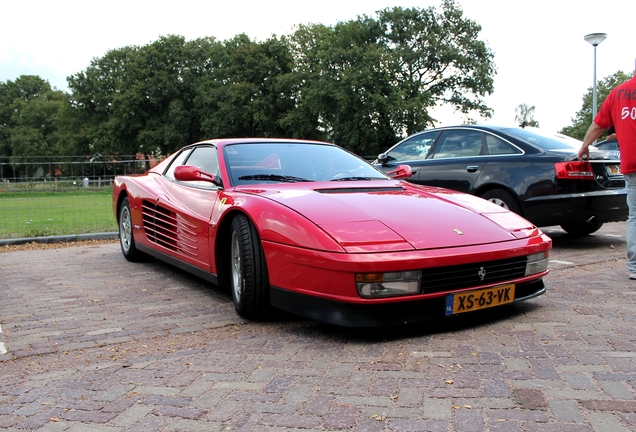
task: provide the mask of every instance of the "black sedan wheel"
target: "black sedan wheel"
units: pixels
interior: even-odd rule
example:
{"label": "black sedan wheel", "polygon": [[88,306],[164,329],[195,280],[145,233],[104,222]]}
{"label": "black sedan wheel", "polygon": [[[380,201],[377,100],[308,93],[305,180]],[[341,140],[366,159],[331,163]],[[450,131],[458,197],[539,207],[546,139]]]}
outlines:
{"label": "black sedan wheel", "polygon": [[231,229],[231,290],[236,312],[241,316],[248,319],[259,319],[264,318],[269,310],[269,288],[267,267],[257,230],[245,215],[238,215],[232,220]]}
{"label": "black sedan wheel", "polygon": [[569,234],[573,236],[580,237],[588,235],[593,233],[599,230],[603,225],[603,223],[573,223],[571,224],[562,224],[561,228]]}
{"label": "black sedan wheel", "polygon": [[128,198],[124,198],[121,204],[119,212],[119,237],[121,249],[124,256],[127,260],[134,262],[142,261],[147,258],[147,255],[137,249],[133,235],[133,230],[132,217]]}
{"label": "black sedan wheel", "polygon": [[481,198],[485,199],[499,206],[514,212],[521,215],[521,208],[513,194],[508,191],[504,189],[491,189],[481,195]]}

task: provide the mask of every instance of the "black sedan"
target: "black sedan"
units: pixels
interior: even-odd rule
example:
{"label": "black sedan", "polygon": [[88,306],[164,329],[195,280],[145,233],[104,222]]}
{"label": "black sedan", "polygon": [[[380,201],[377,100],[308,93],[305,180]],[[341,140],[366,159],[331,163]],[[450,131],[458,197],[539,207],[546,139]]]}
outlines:
{"label": "black sedan", "polygon": [[559,225],[571,235],[585,235],[595,232],[606,222],[626,220],[628,215],[624,177],[620,172],[620,157],[616,152],[591,149],[589,161],[580,162],[576,157],[582,142],[559,134],[547,134],[533,128],[526,128],[462,125],[427,130],[411,135],[379,156],[374,164],[387,172],[402,164],[409,164],[413,169],[413,176],[408,180],[414,183],[443,187],[473,194],[518,213],[537,226]]}

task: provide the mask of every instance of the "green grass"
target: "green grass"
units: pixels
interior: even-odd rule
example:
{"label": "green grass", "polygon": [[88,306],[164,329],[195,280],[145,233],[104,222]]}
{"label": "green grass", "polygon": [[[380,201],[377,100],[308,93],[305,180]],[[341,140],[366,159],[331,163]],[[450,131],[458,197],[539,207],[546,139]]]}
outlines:
{"label": "green grass", "polygon": [[111,188],[84,188],[77,190],[54,192],[43,192],[5,191],[0,194],[0,239],[79,234],[97,232],[112,232],[117,231],[117,224],[112,210],[111,197]]}

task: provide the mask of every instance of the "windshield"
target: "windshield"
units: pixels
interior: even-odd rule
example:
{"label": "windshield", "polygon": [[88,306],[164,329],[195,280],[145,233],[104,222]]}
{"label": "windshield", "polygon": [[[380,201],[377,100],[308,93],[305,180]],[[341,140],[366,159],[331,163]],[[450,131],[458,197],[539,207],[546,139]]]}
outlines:
{"label": "windshield", "polygon": [[548,133],[540,131],[537,129],[531,129],[511,128],[509,129],[504,129],[503,132],[521,139],[537,146],[545,150],[555,150],[564,149],[569,150],[574,149],[579,150],[583,142],[559,133]]}
{"label": "windshield", "polygon": [[264,183],[299,182],[368,180],[389,179],[384,173],[378,170],[364,160],[336,146],[324,144],[296,143],[241,143],[224,146],[225,163],[233,186],[245,184]]}

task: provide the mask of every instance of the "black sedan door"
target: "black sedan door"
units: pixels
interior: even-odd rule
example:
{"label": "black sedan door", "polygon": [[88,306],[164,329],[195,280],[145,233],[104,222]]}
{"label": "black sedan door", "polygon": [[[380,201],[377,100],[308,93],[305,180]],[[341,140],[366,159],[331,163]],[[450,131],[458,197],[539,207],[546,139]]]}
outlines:
{"label": "black sedan door", "polygon": [[486,162],[482,132],[468,129],[445,130],[416,172],[410,181],[420,184],[442,187],[469,193],[477,180]]}

